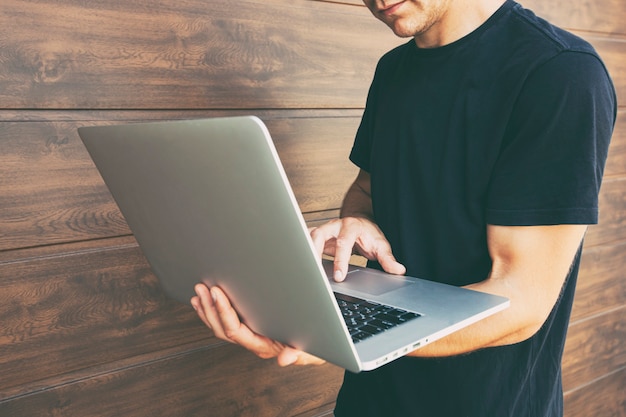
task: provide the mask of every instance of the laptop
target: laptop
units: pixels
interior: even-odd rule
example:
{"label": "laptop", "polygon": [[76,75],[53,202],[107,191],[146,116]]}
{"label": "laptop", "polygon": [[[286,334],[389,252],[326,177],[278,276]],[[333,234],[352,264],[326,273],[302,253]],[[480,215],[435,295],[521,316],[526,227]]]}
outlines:
{"label": "laptop", "polygon": [[331,279],[332,263],[319,261],[300,210],[266,126],[255,116],[233,117],[86,127],[79,128],[79,134],[164,290],[172,298],[187,304],[194,293],[193,286],[200,281],[223,289],[244,322],[254,331],[307,352],[353,372],[371,370],[506,308],[510,302],[505,298],[416,278],[392,275],[363,267],[351,266],[345,282],[337,283]]}

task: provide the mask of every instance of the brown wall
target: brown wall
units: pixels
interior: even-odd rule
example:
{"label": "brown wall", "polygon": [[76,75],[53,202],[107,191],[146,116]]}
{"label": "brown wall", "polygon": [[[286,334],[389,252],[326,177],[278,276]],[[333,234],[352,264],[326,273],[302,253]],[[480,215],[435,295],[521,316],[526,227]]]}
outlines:
{"label": "brown wall", "polygon": [[[255,113],[267,121],[303,212],[311,224],[336,216],[342,195],[357,171],[346,159],[377,58],[399,41],[356,0],[326,2],[309,0],[176,1],[50,0],[3,0],[0,14],[0,416],[328,416],[342,375],[336,367],[282,369],[211,337],[189,307],[166,299],[76,134],[77,126],[133,121],[188,118]],[[602,192],[601,223],[589,232],[564,362],[567,417],[626,416],[626,335],[623,323],[626,316],[626,115],[622,106]],[[621,97],[626,97],[626,4],[621,0],[584,0],[552,1],[528,0],[523,4],[593,42],[607,62]]]}

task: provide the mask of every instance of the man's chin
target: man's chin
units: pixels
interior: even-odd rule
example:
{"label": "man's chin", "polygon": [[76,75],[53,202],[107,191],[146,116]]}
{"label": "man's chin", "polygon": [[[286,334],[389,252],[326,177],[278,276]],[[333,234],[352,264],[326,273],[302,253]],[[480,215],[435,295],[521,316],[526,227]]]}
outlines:
{"label": "man's chin", "polygon": [[396,29],[393,27],[391,27],[392,30],[397,37],[404,38],[408,38],[415,37],[416,35],[410,31],[407,30],[403,28],[397,29]]}
{"label": "man's chin", "polygon": [[416,31],[414,27],[405,23],[402,19],[391,22],[385,22],[395,35],[401,38],[410,38],[416,36]]}

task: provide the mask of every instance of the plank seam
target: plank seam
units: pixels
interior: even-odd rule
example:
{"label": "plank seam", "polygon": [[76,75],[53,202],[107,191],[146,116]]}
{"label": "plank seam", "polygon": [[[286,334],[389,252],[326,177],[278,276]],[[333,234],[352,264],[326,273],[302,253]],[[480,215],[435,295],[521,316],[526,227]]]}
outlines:
{"label": "plank seam", "polygon": [[592,385],[612,376],[621,372],[626,371],[626,366],[623,366],[604,375],[587,382],[568,391],[564,392],[564,396],[571,395],[578,391],[586,388]]}
{"label": "plank seam", "polygon": [[[204,351],[208,351],[231,344],[212,337],[212,343],[207,344],[206,340],[199,342],[194,342],[169,349],[169,352],[152,359],[141,359],[143,355],[138,355],[131,357],[92,367],[84,368],[65,375],[60,375],[42,380],[36,381],[32,384],[30,390],[27,386],[24,391],[0,399],[0,404],[6,403],[14,400],[55,390],[59,388],[68,386],[103,376],[143,367],[149,365],[170,360]],[[202,345],[188,349],[180,350],[182,348],[196,345],[201,342]],[[56,380],[65,378],[62,382],[54,383],[55,379]]]}

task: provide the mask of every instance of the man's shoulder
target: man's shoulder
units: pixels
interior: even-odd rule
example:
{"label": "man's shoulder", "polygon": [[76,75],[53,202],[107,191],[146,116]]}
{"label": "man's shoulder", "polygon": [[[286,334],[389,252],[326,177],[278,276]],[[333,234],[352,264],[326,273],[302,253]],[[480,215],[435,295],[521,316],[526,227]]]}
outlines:
{"label": "man's shoulder", "polygon": [[[608,78],[601,59],[590,43],[576,35],[561,28],[536,15],[533,11],[523,8],[519,3],[508,1],[509,8],[481,34],[472,51],[473,59],[467,70],[473,80],[480,85],[493,85],[499,81],[504,91],[515,91],[533,74],[550,62],[549,69],[558,73],[567,72],[574,69],[566,67],[573,65],[577,68],[596,73],[600,72],[603,79]],[[568,83],[568,79],[563,79],[563,83]]]}
{"label": "man's shoulder", "polygon": [[516,43],[525,45],[531,50],[542,50],[556,55],[563,52],[578,52],[595,55],[598,55],[590,43],[578,36],[553,24],[541,17],[536,15],[532,10],[523,8],[520,4],[515,4],[508,17],[507,28],[512,36],[516,36]]}

